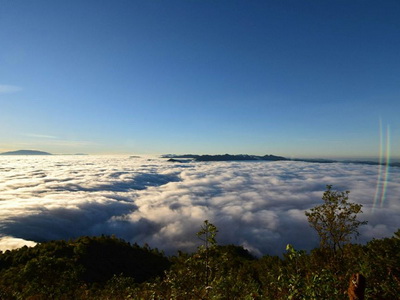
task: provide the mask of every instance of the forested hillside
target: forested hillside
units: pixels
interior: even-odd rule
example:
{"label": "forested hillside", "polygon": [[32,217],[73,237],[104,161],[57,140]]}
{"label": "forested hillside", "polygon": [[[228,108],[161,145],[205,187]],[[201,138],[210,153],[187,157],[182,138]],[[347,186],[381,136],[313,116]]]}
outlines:
{"label": "forested hillside", "polygon": [[365,246],[350,244],[345,246],[341,257],[336,259],[324,250],[318,248],[309,253],[298,251],[289,246],[283,257],[267,256],[256,258],[241,247],[232,245],[226,246],[209,246],[208,250],[201,246],[194,254],[181,253],[177,256],[167,258],[157,250],[131,245],[114,237],[84,237],[71,241],[55,241],[43,243],[31,248],[26,247],[16,250],[3,252],[0,256],[0,299],[182,299],[348,299],[346,292],[350,276],[358,271],[367,278],[366,299],[396,299],[400,293],[400,230],[394,237],[371,241]]}

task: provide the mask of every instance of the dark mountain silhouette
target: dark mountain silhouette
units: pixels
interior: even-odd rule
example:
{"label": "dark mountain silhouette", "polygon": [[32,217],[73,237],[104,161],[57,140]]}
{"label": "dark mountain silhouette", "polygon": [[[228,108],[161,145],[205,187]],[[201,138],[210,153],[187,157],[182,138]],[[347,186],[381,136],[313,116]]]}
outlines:
{"label": "dark mountain silhouette", "polygon": [[53,155],[50,153],[41,151],[33,150],[20,150],[16,151],[12,151],[0,153],[0,155]]}
{"label": "dark mountain silhouette", "polygon": [[161,157],[170,159],[167,161],[172,161],[176,162],[178,158],[179,159],[191,159],[195,161],[268,161],[289,160],[286,158],[281,156],[269,155],[262,156],[242,154],[236,155],[227,154],[219,155],[198,155],[190,154],[180,155],[168,154]]}
{"label": "dark mountain silhouette", "polygon": [[268,155],[263,156],[249,155],[235,155],[226,154],[222,155],[202,155],[194,159],[197,161],[255,161],[253,160],[258,161],[256,160],[263,161],[271,161],[286,160],[288,159],[280,156]]}

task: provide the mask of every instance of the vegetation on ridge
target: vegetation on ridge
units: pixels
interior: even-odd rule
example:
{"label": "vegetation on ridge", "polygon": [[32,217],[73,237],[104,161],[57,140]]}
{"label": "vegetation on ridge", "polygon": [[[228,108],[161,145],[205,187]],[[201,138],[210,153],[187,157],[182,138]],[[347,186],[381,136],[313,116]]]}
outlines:
{"label": "vegetation on ridge", "polygon": [[362,273],[367,278],[366,299],[396,299],[400,293],[400,230],[391,238],[373,240],[365,245],[351,244],[351,237],[358,235],[358,227],[365,223],[357,220],[357,214],[361,213],[361,206],[348,202],[348,192],[333,191],[329,185],[323,197],[324,203],[306,212],[311,226],[317,230],[321,239],[321,245],[309,253],[297,250],[289,245],[282,257],[266,255],[260,258],[255,258],[241,246],[229,245],[221,246],[217,244],[218,229],[206,219],[197,235],[202,242],[195,253],[190,254],[180,252],[177,256],[167,257],[159,250],[130,244],[114,237],[82,237],[76,240],[46,242],[31,248],[25,247],[0,254],[0,299],[348,299],[346,292],[350,276],[355,273]]}

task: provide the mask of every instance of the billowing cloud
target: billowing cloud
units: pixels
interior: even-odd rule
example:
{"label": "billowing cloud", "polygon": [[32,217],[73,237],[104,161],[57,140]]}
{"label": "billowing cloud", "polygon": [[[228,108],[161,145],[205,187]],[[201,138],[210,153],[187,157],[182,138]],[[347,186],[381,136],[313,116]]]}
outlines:
{"label": "billowing cloud", "polygon": [[114,234],[129,241],[160,248],[171,254],[177,250],[192,251],[200,244],[195,234],[206,218],[220,229],[217,239],[222,244],[232,243],[242,245],[256,254],[281,254],[288,242],[300,249],[310,249],[318,245],[318,238],[307,222],[304,211],[322,202],[321,197],[328,183],[338,190],[350,190],[350,200],[364,205],[362,218],[370,222],[361,228],[360,242],[392,235],[400,226],[399,214],[400,210],[400,168],[391,168],[385,192],[377,207],[373,208],[379,170],[377,166],[335,163],[329,164],[298,162],[213,162],[174,164],[161,159],[88,156],[81,157],[55,156],[51,157],[0,157],[0,233],[3,237],[0,243],[4,249],[7,239],[20,239],[37,242],[53,239],[66,239],[84,235]]}

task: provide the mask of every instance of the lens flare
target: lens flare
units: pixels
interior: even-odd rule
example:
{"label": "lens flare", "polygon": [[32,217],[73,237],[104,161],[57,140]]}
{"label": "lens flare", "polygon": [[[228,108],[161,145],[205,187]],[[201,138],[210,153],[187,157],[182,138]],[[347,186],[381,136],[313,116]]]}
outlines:
{"label": "lens flare", "polygon": [[381,182],[382,178],[383,160],[383,140],[382,125],[382,121],[380,118],[379,123],[379,158],[378,175],[377,184],[374,199],[372,209],[372,211],[374,211],[378,201],[379,197],[381,193]]}
{"label": "lens flare", "polygon": [[379,132],[380,136],[379,149],[379,159],[378,174],[376,190],[373,203],[372,212],[378,207],[378,201],[379,203],[379,207],[383,207],[384,202],[386,197],[387,186],[389,179],[391,147],[390,142],[390,127],[388,124],[386,130],[386,136],[385,138],[386,142],[386,146],[384,142],[384,137],[382,123],[381,118],[379,121]]}
{"label": "lens flare", "polygon": [[385,170],[384,179],[383,183],[381,196],[380,203],[380,207],[382,207],[385,200],[387,188],[387,185],[389,180],[390,160],[390,128],[388,124],[386,134],[386,155]]}

